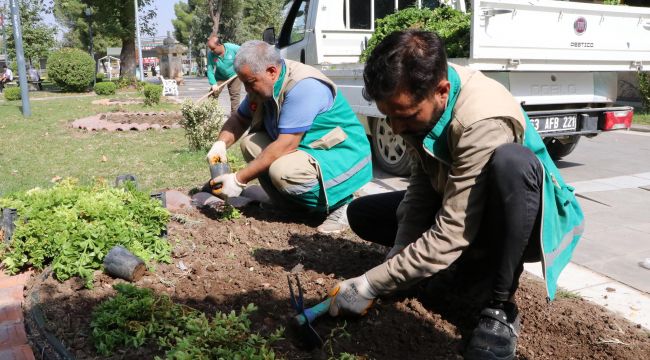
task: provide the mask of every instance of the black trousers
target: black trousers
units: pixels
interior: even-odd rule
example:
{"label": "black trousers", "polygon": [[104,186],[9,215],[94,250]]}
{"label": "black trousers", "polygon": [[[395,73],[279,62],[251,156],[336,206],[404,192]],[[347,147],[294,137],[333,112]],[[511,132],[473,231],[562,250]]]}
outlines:
{"label": "black trousers", "polygon": [[[524,261],[538,261],[541,255],[539,239],[539,226],[541,219],[541,195],[543,176],[543,171],[540,163],[532,152],[519,144],[505,144],[496,149],[485,170],[487,178],[488,187],[483,219],[479,229],[479,234],[456,262],[462,266],[469,266],[480,272],[480,277],[491,282],[493,291],[492,298],[497,301],[509,301],[517,289]],[[396,214],[397,208],[407,191],[398,191],[361,197],[350,203],[347,212],[348,219],[351,229],[359,236],[365,240],[391,247],[394,243],[398,225]],[[442,205],[438,200],[436,205],[439,209]],[[478,260],[476,254],[484,254]]]}

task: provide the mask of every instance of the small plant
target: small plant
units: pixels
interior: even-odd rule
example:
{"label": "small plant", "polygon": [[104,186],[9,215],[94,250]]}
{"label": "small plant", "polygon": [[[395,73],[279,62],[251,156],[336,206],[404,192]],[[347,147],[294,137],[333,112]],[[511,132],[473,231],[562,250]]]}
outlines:
{"label": "small plant", "polygon": [[160,85],[148,84],[144,86],[144,96],[145,98],[144,103],[148,106],[152,106],[159,103],[162,93],[163,88]]}
{"label": "small plant", "polygon": [[239,219],[241,216],[241,212],[236,208],[230,205],[224,205],[220,213],[219,219],[224,220],[232,220]]}
{"label": "small plant", "polygon": [[602,2],[606,5],[620,5],[621,1],[619,0],[605,0]]}
{"label": "small plant", "polygon": [[117,85],[111,82],[99,82],[94,86],[94,90],[97,95],[113,95],[116,93]]}
{"label": "small plant", "polygon": [[257,309],[252,303],[241,309],[239,316],[233,311],[229,314],[217,312],[211,320],[203,313],[184,305],[174,303],[167,295],[157,295],[150,289],[141,289],[129,284],[116,284],[117,296],[98,305],[93,312],[91,324],[93,342],[99,354],[106,356],[113,354],[116,349],[127,347],[138,348],[147,343],[154,344],[165,350],[167,359],[275,359],[275,355],[271,348],[271,344],[281,339],[283,328],[278,329],[267,337],[251,332],[249,315]]}
{"label": "small plant", "polygon": [[342,325],[338,325],[331,329],[324,343],[324,347],[325,347],[328,354],[328,360],[360,360],[364,358],[345,352],[339,353],[337,357],[334,352],[333,345],[338,339],[348,339],[352,336],[346,330],[347,323],[345,321]]}
{"label": "small plant", "polygon": [[113,246],[121,245],[148,263],[155,261],[171,262],[171,245],[161,235],[169,219],[169,212],[147,194],[137,190],[130,184],[123,188],[112,188],[101,182],[91,186],[78,186],[75,180],[65,179],[49,189],[38,188],[0,198],[0,208],[16,208],[19,216],[9,245],[0,249],[0,259],[10,273],[15,273],[28,264],[38,269],[50,264],[57,279],[63,281],[73,276],[84,278],[87,287],[92,287],[94,270],[100,269],[104,258]]}
{"label": "small plant", "polygon": [[97,73],[96,76],[96,81],[97,83],[102,82],[103,82],[105,78],[105,74],[103,73]]}
{"label": "small plant", "polygon": [[646,113],[650,112],[650,72],[639,72],[638,74],[639,90],[643,106]]}
{"label": "small plant", "polygon": [[184,118],[180,121],[180,125],[185,129],[185,135],[188,140],[190,150],[208,150],[215,140],[223,124],[224,118],[224,111],[219,105],[217,100],[209,99],[199,104],[195,104],[190,100],[186,100],[181,107],[181,112]]}
{"label": "small plant", "polygon": [[47,63],[47,70],[49,79],[53,80],[58,86],[67,91],[82,92],[86,90],[92,83],[95,76],[95,62],[91,56],[82,50],[69,48],[65,48],[54,52],[49,56]]}
{"label": "small plant", "polygon": [[4,92],[4,96],[7,101],[10,101],[21,100],[21,89],[18,87],[11,87],[9,88],[5,88]]}
{"label": "small plant", "polygon": [[579,299],[582,297],[576,292],[572,291],[563,289],[559,289],[557,292],[557,298],[568,299]]}
{"label": "small plant", "polygon": [[410,29],[418,29],[436,32],[445,43],[448,58],[469,57],[470,35],[470,15],[461,12],[447,6],[442,6],[433,10],[426,8],[419,9],[415,8],[408,8],[382,18],[377,20],[376,30],[368,42],[368,46],[362,53],[360,57],[360,62],[365,62],[374,48],[378,44],[387,36],[394,31]]}

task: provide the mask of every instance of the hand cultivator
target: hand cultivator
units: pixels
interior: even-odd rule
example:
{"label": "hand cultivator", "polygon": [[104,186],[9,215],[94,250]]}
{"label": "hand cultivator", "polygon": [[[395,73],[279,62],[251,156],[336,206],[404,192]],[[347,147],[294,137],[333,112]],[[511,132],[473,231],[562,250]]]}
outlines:
{"label": "hand cultivator", "polygon": [[295,279],[298,292],[298,296],[296,297],[292,283],[291,275],[287,276],[289,287],[291,304],[298,313],[290,321],[290,328],[297,336],[302,343],[309,349],[323,346],[323,340],[310,324],[322,315],[328,313],[331,300],[329,297],[325,300],[313,307],[305,309],[303,299],[303,290],[298,276],[296,274]]}

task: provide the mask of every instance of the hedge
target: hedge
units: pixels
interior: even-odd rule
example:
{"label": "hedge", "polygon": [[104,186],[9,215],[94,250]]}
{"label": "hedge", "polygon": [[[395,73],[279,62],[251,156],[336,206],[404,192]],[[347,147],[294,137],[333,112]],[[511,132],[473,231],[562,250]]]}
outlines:
{"label": "hedge", "polygon": [[6,100],[11,101],[17,100],[21,100],[21,91],[20,87],[12,87],[8,88],[4,88],[4,96]]}
{"label": "hedge", "polygon": [[145,99],[144,101],[145,105],[150,105],[159,104],[163,89],[162,86],[158,85],[150,84],[148,84],[144,86],[144,93]]}
{"label": "hedge", "polygon": [[52,53],[48,59],[47,68],[49,78],[55,82],[58,86],[67,91],[78,92],[83,92],[91,85],[95,76],[95,62],[90,55],[78,49],[66,48]]}
{"label": "hedge", "polygon": [[95,84],[94,90],[97,95],[113,95],[116,93],[117,85],[111,82],[99,82]]}

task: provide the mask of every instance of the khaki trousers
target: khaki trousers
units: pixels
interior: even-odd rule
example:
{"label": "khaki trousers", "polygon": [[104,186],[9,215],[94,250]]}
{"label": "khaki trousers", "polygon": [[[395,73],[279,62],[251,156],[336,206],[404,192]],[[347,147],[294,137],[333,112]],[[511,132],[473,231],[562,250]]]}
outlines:
{"label": "khaki trousers", "polygon": [[[320,190],[319,176],[315,159],[305,152],[300,150],[296,150],[277,159],[272,163],[267,173],[260,175],[258,180],[271,199],[274,205],[291,210],[304,210],[307,206],[305,200],[311,200],[311,203],[317,202],[312,191],[316,185]],[[262,131],[246,135],[240,139],[240,145],[244,159],[249,162],[256,158],[272,141],[266,132]]]}
{"label": "khaki trousers", "polygon": [[[240,104],[241,91],[242,83],[240,79],[237,77],[227,85],[228,90],[230,98],[231,113],[235,113],[237,111]],[[217,92],[213,93],[212,97],[218,99],[220,95],[223,90],[223,88]],[[217,81],[217,85],[223,84],[226,80],[221,81]]]}

